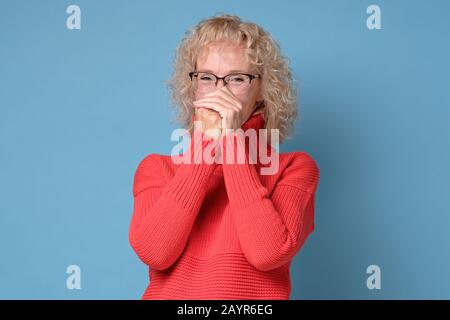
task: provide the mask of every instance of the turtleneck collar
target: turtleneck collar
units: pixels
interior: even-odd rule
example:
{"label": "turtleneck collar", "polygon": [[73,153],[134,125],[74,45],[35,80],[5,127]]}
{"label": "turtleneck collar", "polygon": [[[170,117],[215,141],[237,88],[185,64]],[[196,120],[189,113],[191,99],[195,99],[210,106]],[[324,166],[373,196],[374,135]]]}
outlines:
{"label": "turtleneck collar", "polygon": [[257,113],[252,115],[251,115],[247,120],[241,127],[244,131],[250,128],[257,130],[264,128],[265,122],[264,116],[263,113]]}

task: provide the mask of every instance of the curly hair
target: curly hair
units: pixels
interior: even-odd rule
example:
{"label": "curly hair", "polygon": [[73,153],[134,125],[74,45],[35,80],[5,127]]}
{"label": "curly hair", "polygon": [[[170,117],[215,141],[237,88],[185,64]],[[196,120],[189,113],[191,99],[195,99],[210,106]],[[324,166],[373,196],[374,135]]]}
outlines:
{"label": "curly hair", "polygon": [[261,90],[263,101],[263,111],[265,122],[265,127],[268,131],[268,137],[272,129],[278,129],[280,143],[291,134],[292,126],[297,114],[297,92],[293,84],[292,75],[287,58],[281,55],[279,46],[269,33],[255,23],[244,22],[237,16],[224,14],[226,15],[218,15],[203,20],[197,25],[187,31],[175,53],[174,60],[174,71],[172,77],[167,83],[171,91],[172,104],[178,112],[178,121],[192,133],[193,125],[192,117],[194,113],[192,105],[195,93],[195,88],[188,74],[195,69],[198,56],[204,46],[213,43],[228,41],[238,44],[244,44],[247,58],[251,65],[261,76],[262,83]]}

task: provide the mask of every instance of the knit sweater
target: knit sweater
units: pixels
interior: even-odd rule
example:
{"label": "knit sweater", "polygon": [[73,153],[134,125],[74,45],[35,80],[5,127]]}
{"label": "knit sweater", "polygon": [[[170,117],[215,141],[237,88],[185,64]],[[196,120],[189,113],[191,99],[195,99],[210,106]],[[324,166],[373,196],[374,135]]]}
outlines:
{"label": "knit sweater", "polygon": [[[319,169],[314,159],[306,152],[279,153],[279,168],[274,174],[262,176],[259,169],[267,165],[258,160],[255,164],[245,156],[245,163],[194,163],[175,163],[170,155],[149,154],[139,164],[135,173],[133,186],[134,206],[129,232],[129,241],[137,256],[148,266],[150,282],[141,299],[208,299],[212,300],[257,299],[289,299],[291,291],[290,263],[314,228],[314,200],[319,178]],[[203,149],[219,142],[196,130],[185,152],[192,158],[198,156],[197,148]],[[263,114],[254,114],[242,125],[242,129],[253,128],[257,130],[265,126]],[[221,136],[220,140],[233,139],[235,149],[246,144],[246,140],[236,133]],[[223,154],[227,154],[226,148],[232,148],[224,141]]]}

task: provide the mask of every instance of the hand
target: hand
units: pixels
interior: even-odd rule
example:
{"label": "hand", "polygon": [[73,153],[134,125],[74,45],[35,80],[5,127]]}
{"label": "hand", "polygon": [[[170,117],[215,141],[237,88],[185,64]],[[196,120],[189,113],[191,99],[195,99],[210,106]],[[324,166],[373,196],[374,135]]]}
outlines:
{"label": "hand", "polygon": [[206,108],[200,107],[195,109],[194,120],[194,129],[204,132],[207,136],[212,138],[216,140],[219,138],[222,131],[221,118],[218,112]]}
{"label": "hand", "polygon": [[194,107],[199,108],[208,108],[218,113],[221,118],[221,123],[222,135],[225,135],[227,129],[233,129],[233,130],[241,128],[242,124],[246,121],[250,114],[243,108],[241,103],[225,85],[223,87],[205,95],[202,99],[197,100],[193,102]]}

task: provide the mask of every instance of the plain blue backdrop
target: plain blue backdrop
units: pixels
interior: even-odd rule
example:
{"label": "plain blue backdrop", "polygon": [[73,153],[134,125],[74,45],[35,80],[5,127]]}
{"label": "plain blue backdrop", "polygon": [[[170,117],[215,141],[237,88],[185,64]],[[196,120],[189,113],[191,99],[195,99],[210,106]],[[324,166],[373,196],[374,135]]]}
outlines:
{"label": "plain blue backdrop", "polygon": [[[450,168],[450,102],[449,61],[450,1],[365,1],[218,1],[1,1],[0,11],[0,299],[139,299],[148,283],[147,268],[134,254],[128,242],[128,228],[132,212],[132,179],[138,163],[149,153],[169,153],[174,144],[169,135],[179,125],[175,122],[165,81],[170,78],[174,51],[186,31],[204,18],[221,13],[237,14],[243,19],[259,23],[274,36],[289,59],[300,94],[300,115],[296,121],[295,135],[281,146],[281,152],[304,150],[315,158],[322,172],[316,199],[316,229],[292,264],[292,299],[369,299],[450,298]],[[73,264],[81,267],[81,290],[67,290],[66,285],[66,267]],[[366,8],[372,4],[380,5],[382,30],[368,30]],[[373,263],[381,267],[381,290],[368,290],[366,268]],[[66,9],[71,3],[81,7],[81,30],[68,30]]]}

